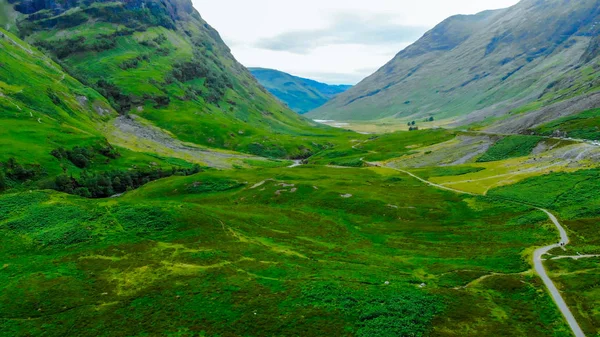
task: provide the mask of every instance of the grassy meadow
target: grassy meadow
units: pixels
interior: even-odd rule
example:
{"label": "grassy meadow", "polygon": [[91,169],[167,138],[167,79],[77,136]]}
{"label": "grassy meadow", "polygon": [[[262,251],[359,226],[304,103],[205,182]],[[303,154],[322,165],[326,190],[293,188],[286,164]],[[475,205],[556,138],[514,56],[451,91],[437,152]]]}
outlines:
{"label": "grassy meadow", "polygon": [[4,335],[22,334],[100,336],[162,335],[185,336],[321,335],[360,336],[497,336],[511,330],[515,336],[569,336],[568,330],[539,279],[530,272],[529,256],[532,247],[554,241],[556,235],[544,214],[527,206],[519,206],[437,190],[388,168],[340,169],[309,165],[291,169],[247,169],[206,172],[191,176],[162,179],[115,199],[89,200],[48,191],[3,195],[0,200],[1,257],[3,262],[0,322]]}

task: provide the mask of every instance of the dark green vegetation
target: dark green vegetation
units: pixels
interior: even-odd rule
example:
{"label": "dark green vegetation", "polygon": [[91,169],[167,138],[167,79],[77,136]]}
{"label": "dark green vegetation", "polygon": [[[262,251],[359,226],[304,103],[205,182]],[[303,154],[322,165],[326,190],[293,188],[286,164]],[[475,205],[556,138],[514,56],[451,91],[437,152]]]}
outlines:
{"label": "dark green vegetation", "polygon": [[575,115],[562,118],[556,120],[538,127],[532,131],[536,133],[545,136],[561,136],[578,139],[600,140],[600,110],[596,109],[580,113]]}
{"label": "dark green vegetation", "polygon": [[512,158],[528,156],[540,141],[542,138],[538,137],[524,136],[513,135],[515,136],[508,136],[500,140],[490,147],[486,153],[478,159],[478,162],[486,162],[497,161]]}
{"label": "dark green vegetation", "polygon": [[[600,192],[598,183],[600,179],[600,170],[594,169],[569,173],[556,173],[528,179],[514,185],[496,189],[490,191],[490,195],[528,203],[538,206],[547,208],[557,213],[565,226],[569,229],[573,247],[566,252],[556,251],[553,255],[597,254],[600,250],[600,236],[598,230],[598,224],[600,220]],[[597,334],[600,323],[600,313],[596,310],[600,305],[598,269],[598,258],[591,258],[586,260],[575,261],[571,259],[551,260],[548,264],[552,277],[565,292],[566,299],[584,330],[591,335]]]}
{"label": "dark green vegetation", "polygon": [[[340,169],[306,166],[292,170],[272,169],[207,172],[188,177],[175,177],[154,182],[114,200],[86,200],[53,192],[10,194],[0,197],[0,255],[4,264],[0,273],[0,324],[3,335],[96,336],[166,335],[247,336],[263,335],[434,336],[498,336],[510,331],[516,335],[539,336],[568,336],[567,328],[537,278],[521,273],[531,268],[522,253],[525,248],[555,239],[555,232],[542,228],[545,218],[526,206],[512,206],[432,189],[411,178],[386,169]],[[473,281],[492,272],[505,275]]]}
{"label": "dark green vegetation", "polygon": [[329,85],[312,80],[298,77],[277,70],[258,68],[249,68],[250,72],[259,82],[264,87],[272,94],[296,112],[303,114],[321,106],[337,95],[349,89],[351,85]]}
{"label": "dark green vegetation", "polygon": [[598,69],[600,20],[597,0],[566,1],[560,0],[523,0],[511,8],[487,11],[474,15],[458,15],[446,19],[413,44],[400,52],[377,72],[310,114],[314,118],[353,121],[387,119],[400,119],[406,124],[408,118],[427,118],[433,113],[436,120],[458,120],[457,125],[469,125],[475,122],[490,123],[494,117],[507,116],[509,112],[518,110],[523,112],[598,90],[600,85]]}

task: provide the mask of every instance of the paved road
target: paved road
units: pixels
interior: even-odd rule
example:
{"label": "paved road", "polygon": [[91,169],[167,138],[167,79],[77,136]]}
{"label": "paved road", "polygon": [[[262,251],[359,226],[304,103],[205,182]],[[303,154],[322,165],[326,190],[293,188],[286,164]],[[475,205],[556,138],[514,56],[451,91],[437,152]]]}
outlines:
{"label": "paved road", "polygon": [[[543,256],[553,249],[560,247],[559,243],[537,249],[534,253],[534,261],[535,269],[542,279],[544,283],[550,292],[555,302],[564,316],[576,337],[586,337],[570,310],[559,291],[548,275],[543,263]],[[545,212],[560,232],[561,242],[566,245],[570,242],[566,231],[555,216],[545,209],[539,209],[544,212]]]}
{"label": "paved road", "polygon": [[[534,253],[534,264],[535,270],[542,279],[559,309],[567,321],[571,329],[576,337],[585,337],[585,335],[563,298],[558,289],[548,275],[543,263],[542,257],[548,253],[552,249],[562,247],[559,243],[537,249]],[[391,167],[387,167],[409,175],[430,186],[462,194],[474,195],[474,194],[450,188],[430,182],[415,175],[408,171]],[[566,231],[555,216],[545,209],[539,209],[547,214],[550,219],[559,231],[560,235],[560,242],[566,245],[570,242]],[[378,163],[366,163],[373,166],[382,166]]]}

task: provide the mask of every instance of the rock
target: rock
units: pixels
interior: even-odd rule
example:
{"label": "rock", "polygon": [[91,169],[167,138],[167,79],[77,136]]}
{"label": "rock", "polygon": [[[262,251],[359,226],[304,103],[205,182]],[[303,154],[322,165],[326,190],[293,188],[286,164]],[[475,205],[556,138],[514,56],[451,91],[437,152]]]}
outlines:
{"label": "rock", "polygon": [[342,194],[344,195],[339,195],[343,198],[350,198],[354,196],[351,194]]}
{"label": "rock", "polygon": [[85,96],[76,96],[76,99],[81,106],[86,106],[88,102],[88,98]]}

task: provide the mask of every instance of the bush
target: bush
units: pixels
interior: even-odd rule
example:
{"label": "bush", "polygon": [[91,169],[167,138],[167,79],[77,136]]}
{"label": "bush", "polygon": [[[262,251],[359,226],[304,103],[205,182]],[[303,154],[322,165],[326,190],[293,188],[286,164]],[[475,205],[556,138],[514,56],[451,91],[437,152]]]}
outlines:
{"label": "bush", "polygon": [[198,173],[202,170],[198,164],[190,168],[180,168],[174,167],[170,170],[163,170],[159,168],[151,170],[119,171],[115,171],[96,173],[92,173],[87,171],[83,171],[79,179],[62,175],[56,177],[54,184],[53,189],[63,192],[77,195],[87,198],[104,198],[135,189],[151,181],[175,175],[182,175],[186,176]]}
{"label": "bush", "polygon": [[481,162],[486,162],[497,161],[512,158],[525,156],[529,155],[542,138],[538,137],[514,135],[516,136],[507,136],[496,143],[482,156],[476,161]]}
{"label": "bush", "polygon": [[108,99],[116,110],[123,114],[129,111],[133,105],[133,99],[130,95],[126,95],[122,94],[121,89],[114,84],[103,79],[98,80],[96,83],[95,88],[100,94]]}
{"label": "bush", "polygon": [[5,190],[8,186],[5,174],[4,173],[0,171],[0,191],[1,191]]}
{"label": "bush", "polygon": [[5,165],[5,175],[10,179],[17,182],[22,182],[33,179],[43,173],[42,168],[38,165],[30,165],[24,166],[18,163],[15,158],[10,158]]}
{"label": "bush", "polygon": [[79,153],[76,153],[69,157],[69,159],[73,164],[79,168],[85,168],[89,166],[90,164],[90,162],[88,158],[87,158],[83,155]]}

